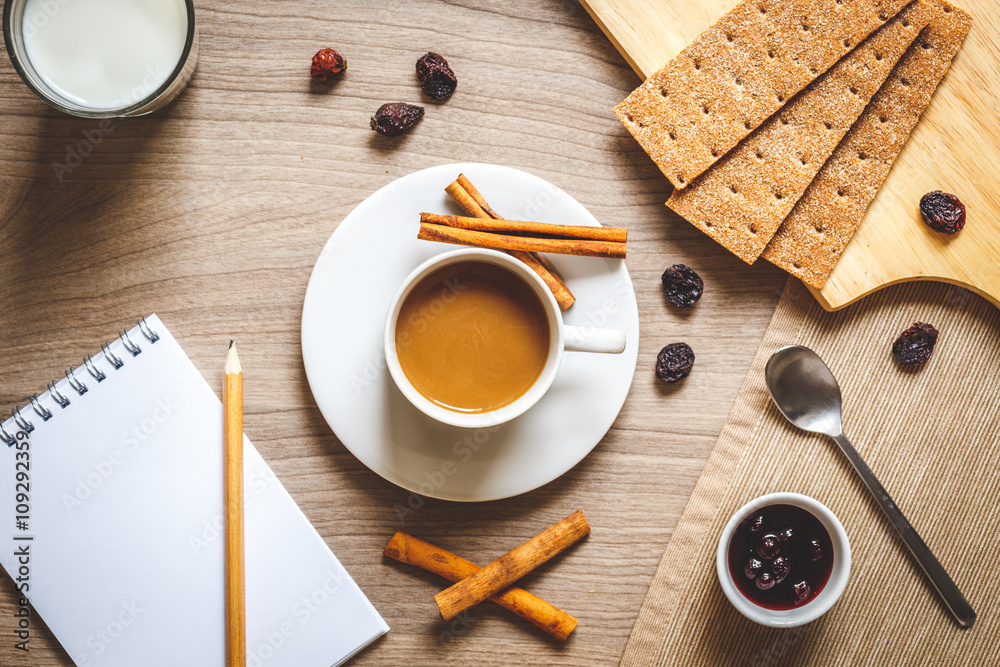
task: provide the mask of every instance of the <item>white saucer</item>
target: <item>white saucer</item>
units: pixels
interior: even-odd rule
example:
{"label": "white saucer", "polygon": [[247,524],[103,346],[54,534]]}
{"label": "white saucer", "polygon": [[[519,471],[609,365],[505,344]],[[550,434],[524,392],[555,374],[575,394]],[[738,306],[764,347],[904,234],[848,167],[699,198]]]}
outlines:
{"label": "white saucer", "polygon": [[627,347],[622,355],[609,355],[567,352],[553,385],[541,401],[521,417],[501,426],[477,430],[446,426],[427,417],[403,398],[386,369],[383,348],[383,324],[394,293],[412,269],[430,257],[457,247],[417,239],[420,211],[461,213],[443,189],[463,172],[504,217],[564,224],[599,225],[596,219],[575,199],[538,177],[510,168],[468,162],[435,167],[404,176],[371,195],[343,220],[323,249],[309,281],[302,315],[302,350],[306,373],[317,405],[338,438],[362,463],[389,481],[424,496],[457,501],[486,501],[524,493],[556,479],[585,457],[609,430],[625,401],[635,370],[638,346],[638,309],[629,275],[623,261],[547,254],[578,300],[564,315],[566,323],[620,329],[626,333]]}

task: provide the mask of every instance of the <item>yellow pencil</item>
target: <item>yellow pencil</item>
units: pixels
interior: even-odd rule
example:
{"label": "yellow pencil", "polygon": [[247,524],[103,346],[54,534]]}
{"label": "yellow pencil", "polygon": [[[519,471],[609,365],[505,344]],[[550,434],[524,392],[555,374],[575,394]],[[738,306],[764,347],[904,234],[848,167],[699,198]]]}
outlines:
{"label": "yellow pencil", "polygon": [[243,489],[243,377],[240,362],[234,342],[231,340],[225,362],[224,415],[226,514],[226,587],[227,667],[246,667],[245,612],[245,585]]}

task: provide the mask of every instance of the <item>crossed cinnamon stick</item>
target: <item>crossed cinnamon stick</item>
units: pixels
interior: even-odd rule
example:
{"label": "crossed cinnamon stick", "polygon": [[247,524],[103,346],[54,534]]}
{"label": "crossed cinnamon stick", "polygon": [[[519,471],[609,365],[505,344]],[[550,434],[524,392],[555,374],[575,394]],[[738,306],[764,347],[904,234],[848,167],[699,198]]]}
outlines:
{"label": "crossed cinnamon stick", "polygon": [[[486,225],[477,219],[457,216],[442,216],[430,213],[422,213],[418,238],[428,240],[509,251],[532,252],[546,252],[570,255],[623,259],[626,255],[626,244],[622,242],[604,241],[593,238],[581,238],[565,235],[556,235],[558,226],[552,225],[553,231],[544,233],[552,235],[529,236],[518,233],[492,233],[511,230],[523,231],[530,234],[529,225],[542,226],[538,223],[510,222],[504,225],[496,225],[488,230]],[[568,230],[587,229],[573,226],[565,226]]]}
{"label": "crossed cinnamon stick", "polygon": [[[507,250],[507,252],[527,265],[541,277],[555,297],[561,309],[565,311],[575,302],[575,298],[555,269],[548,261],[535,253],[516,250]],[[464,174],[460,174],[457,179],[444,189],[468,215],[475,218],[499,220],[504,220],[488,203],[479,191],[472,184]]]}
{"label": "crossed cinnamon stick", "polygon": [[450,552],[398,531],[383,550],[385,556],[423,568],[456,583],[435,596],[443,618],[449,621],[462,612],[488,599],[522,617],[560,641],[565,641],[578,624],[575,618],[551,604],[512,584],[580,539],[591,532],[582,511],[578,511],[482,568]]}

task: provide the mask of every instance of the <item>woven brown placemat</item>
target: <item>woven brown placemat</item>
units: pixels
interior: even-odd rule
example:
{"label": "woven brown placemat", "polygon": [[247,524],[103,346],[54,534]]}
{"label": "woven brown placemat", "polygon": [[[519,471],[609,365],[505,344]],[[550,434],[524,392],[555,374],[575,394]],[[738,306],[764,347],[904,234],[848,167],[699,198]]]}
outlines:
{"label": "woven brown placemat", "polygon": [[[997,613],[1000,579],[1000,310],[964,289],[937,283],[913,283],[890,287],[834,314],[823,311],[797,280],[791,278],[704,471],[665,552],[644,601],[622,659],[623,665],[904,665],[1000,665],[1000,624]],[[777,490],[807,493],[828,506],[843,522],[852,545],[853,563],[848,586],[839,602],[823,618],[800,628],[778,630],[757,625],[741,616],[726,599],[716,578],[715,555],[720,532],[731,515],[749,499]],[[818,352],[837,377],[843,390],[845,431],[979,614],[973,630],[959,629],[832,440],[798,431],[784,421],[769,398],[762,371],[774,350],[789,344],[805,344]],[[931,359],[917,371],[903,369],[891,358],[890,345],[914,321],[931,322],[942,332]]]}

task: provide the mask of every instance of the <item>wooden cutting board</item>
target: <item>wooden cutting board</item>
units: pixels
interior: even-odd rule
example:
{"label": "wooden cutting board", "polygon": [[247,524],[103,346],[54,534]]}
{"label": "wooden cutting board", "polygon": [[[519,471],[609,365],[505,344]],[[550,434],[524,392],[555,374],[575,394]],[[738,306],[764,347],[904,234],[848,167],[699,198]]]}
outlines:
{"label": "wooden cutting board", "polygon": [[[837,310],[889,284],[918,280],[937,280],[969,288],[1000,306],[1000,75],[1000,4],[995,0],[962,0],[961,5],[974,16],[973,27],[958,55],[822,291],[809,289],[826,310]],[[646,79],[737,3],[733,0],[582,0],[583,5],[641,78]],[[933,232],[922,223],[918,210],[919,197],[935,189],[957,194],[967,207],[967,226],[953,238]]]}

